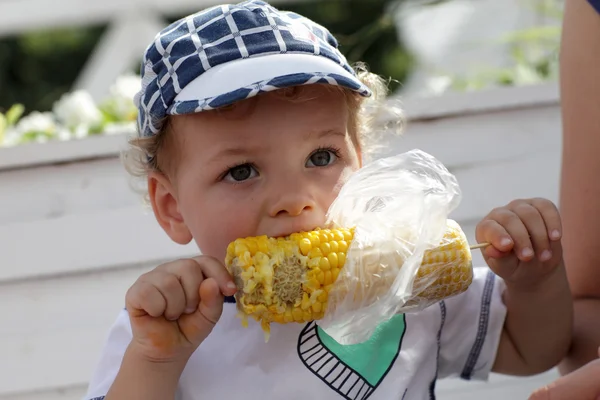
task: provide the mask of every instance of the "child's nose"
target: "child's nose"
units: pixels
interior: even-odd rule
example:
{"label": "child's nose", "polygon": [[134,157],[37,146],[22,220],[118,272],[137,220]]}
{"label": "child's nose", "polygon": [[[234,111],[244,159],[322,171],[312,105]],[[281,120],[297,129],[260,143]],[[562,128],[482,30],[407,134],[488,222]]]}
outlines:
{"label": "child's nose", "polygon": [[305,212],[308,212],[314,209],[315,205],[310,196],[305,193],[288,193],[279,198],[273,205],[270,214],[272,217],[287,216],[295,217],[300,215]]}

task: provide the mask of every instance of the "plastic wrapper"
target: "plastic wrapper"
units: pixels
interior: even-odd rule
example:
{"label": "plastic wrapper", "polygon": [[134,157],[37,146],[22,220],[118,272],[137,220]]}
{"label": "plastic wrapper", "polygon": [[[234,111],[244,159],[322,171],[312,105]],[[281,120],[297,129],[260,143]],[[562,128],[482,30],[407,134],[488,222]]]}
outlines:
{"label": "plastic wrapper", "polygon": [[461,201],[461,192],[455,177],[435,158],[421,150],[414,150],[399,155],[378,160],[357,171],[344,185],[328,211],[328,225],[335,227],[354,227],[354,237],[347,251],[345,265],[330,290],[327,310],[319,325],[334,339],[342,344],[355,344],[367,340],[379,325],[396,314],[421,310],[444,298],[464,291],[472,279],[470,250],[461,228],[447,217]]}

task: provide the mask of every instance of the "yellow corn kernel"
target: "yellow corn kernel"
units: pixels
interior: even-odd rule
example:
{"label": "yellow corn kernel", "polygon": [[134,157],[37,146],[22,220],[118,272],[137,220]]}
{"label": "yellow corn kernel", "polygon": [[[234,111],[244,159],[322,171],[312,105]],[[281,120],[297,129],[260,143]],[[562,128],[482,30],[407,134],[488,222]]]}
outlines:
{"label": "yellow corn kernel", "polygon": [[315,233],[316,234],[312,234],[308,237],[312,244],[313,248],[318,248],[319,244],[320,246],[320,241],[319,236]]}
{"label": "yellow corn kernel", "polygon": [[304,310],[303,315],[303,319],[306,323],[307,322],[312,320],[312,314],[310,309],[306,310]]}
{"label": "yellow corn kernel", "polygon": [[325,289],[318,297],[318,301],[322,303],[326,302],[328,298],[328,290],[326,287]]}
{"label": "yellow corn kernel", "polygon": [[333,253],[337,253],[339,250],[339,246],[338,242],[334,241],[331,241],[330,244],[331,252]]}
{"label": "yellow corn kernel", "polygon": [[327,242],[321,244],[320,248],[323,255],[326,256],[331,252],[331,247],[329,243]]}
{"label": "yellow corn kernel", "polygon": [[299,322],[303,322],[303,313],[302,309],[298,308],[294,308],[292,311],[292,316],[293,314],[294,321]]}
{"label": "yellow corn kernel", "polygon": [[327,257],[324,257],[320,258],[319,266],[323,271],[327,271],[331,268],[329,260]]}
{"label": "yellow corn kernel", "polygon": [[322,257],[323,255],[320,249],[321,248],[316,247],[314,248],[312,248],[308,254],[309,257],[312,258]]}
{"label": "yellow corn kernel", "polygon": [[313,313],[317,313],[321,312],[322,308],[322,304],[319,302],[315,302],[312,306]]}
{"label": "yellow corn kernel", "polygon": [[306,256],[310,251],[312,247],[312,245],[310,239],[306,238],[304,238],[300,241],[299,246],[302,253],[302,254]]}
{"label": "yellow corn kernel", "polygon": [[332,271],[330,270],[326,270],[328,271],[325,271],[324,283],[327,287],[327,285],[331,285],[333,282],[333,278]]}
{"label": "yellow corn kernel", "polygon": [[336,254],[338,254],[338,267],[340,268],[344,266],[346,261],[346,254],[345,250],[343,253],[340,249],[340,252]]}
{"label": "yellow corn kernel", "polygon": [[329,261],[330,268],[337,268],[338,266],[338,257],[337,253],[333,252],[332,252],[327,255],[328,262]]}
{"label": "yellow corn kernel", "polygon": [[310,300],[308,295],[309,294],[305,292],[302,299],[301,306],[302,310],[306,310],[310,308],[311,306]]}
{"label": "yellow corn kernel", "polygon": [[348,230],[344,229],[343,231],[342,229],[342,233],[344,237],[344,240],[348,242],[352,240],[353,238],[353,233]]}
{"label": "yellow corn kernel", "polygon": [[344,240],[342,240],[338,242],[338,251],[342,253],[346,253],[348,249],[348,243]]}
{"label": "yellow corn kernel", "polygon": [[332,278],[334,282],[336,281],[339,275],[340,269],[338,268],[334,268],[332,271]]}
{"label": "yellow corn kernel", "polygon": [[325,280],[325,278],[324,271],[319,269],[317,276],[318,282],[322,285],[324,284]]}
{"label": "yellow corn kernel", "polygon": [[247,242],[247,246],[251,255],[255,255],[257,253],[258,249],[258,244],[256,240],[250,240]]}
{"label": "yellow corn kernel", "polygon": [[344,241],[344,234],[339,230],[334,230],[333,233],[333,240],[336,242]]}

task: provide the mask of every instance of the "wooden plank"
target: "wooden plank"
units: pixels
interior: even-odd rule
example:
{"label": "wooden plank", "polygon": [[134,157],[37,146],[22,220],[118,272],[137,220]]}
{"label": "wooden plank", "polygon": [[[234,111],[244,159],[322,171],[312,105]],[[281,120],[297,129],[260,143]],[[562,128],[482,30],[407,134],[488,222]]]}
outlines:
{"label": "wooden plank", "polygon": [[0,147],[0,171],[21,168],[29,168],[41,165],[58,163],[73,162],[90,159],[109,157],[113,158],[118,156],[120,152],[126,148],[127,135],[123,134],[115,134],[113,135],[91,136],[81,139],[75,139],[67,141],[52,141],[45,143],[34,143],[21,145],[13,147]]}
{"label": "wooden plank", "polygon": [[401,93],[391,98],[400,102],[406,113],[412,121],[445,118],[453,116],[487,113],[500,110],[509,110],[529,108],[536,108],[559,104],[559,89],[557,83],[553,82],[539,84],[510,87],[499,87],[465,93],[459,92],[449,92],[439,96],[416,96],[404,99]]}
{"label": "wooden plank", "polygon": [[463,200],[453,215],[458,220],[471,220],[482,217],[495,207],[504,205],[515,199],[523,198],[543,197],[558,203],[558,182],[560,170],[559,153],[555,152],[544,152],[540,151],[528,157],[489,165],[482,165],[467,169],[454,171],[459,183],[462,183]]}
{"label": "wooden plank", "polygon": [[130,179],[118,158],[113,158],[44,166],[0,172],[0,225],[57,218],[68,215],[128,207],[138,207],[142,205],[142,196],[130,189]]}
{"label": "wooden plank", "polygon": [[0,282],[94,270],[99,270],[148,262],[160,263],[165,260],[192,256],[198,254],[194,243],[182,247],[170,241],[160,228],[152,215],[137,208],[125,208],[78,215],[72,215],[56,219],[6,225],[0,226],[0,243],[9,243],[0,254]]}
{"label": "wooden plank", "polygon": [[476,114],[429,120],[409,121],[403,135],[387,139],[382,144],[386,145],[379,156],[387,156],[418,148],[435,156],[450,169],[464,169],[472,166],[489,164],[502,160],[507,161],[530,156],[541,151],[551,151],[560,152],[562,143],[560,110],[557,104],[529,109],[497,111],[489,114]]}

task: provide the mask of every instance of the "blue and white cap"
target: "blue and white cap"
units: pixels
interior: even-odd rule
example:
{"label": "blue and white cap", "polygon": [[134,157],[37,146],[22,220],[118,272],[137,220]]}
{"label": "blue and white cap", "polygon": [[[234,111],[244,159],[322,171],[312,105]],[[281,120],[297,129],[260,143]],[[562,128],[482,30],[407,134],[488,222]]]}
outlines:
{"label": "blue and white cap", "polygon": [[322,83],[345,87],[368,98],[372,92],[358,79],[356,74],[338,48],[338,42],[327,29],[306,18],[294,13],[280,11],[261,0],[250,0],[234,5],[219,5],[194,14],[173,23],[160,32],[146,51],[142,63],[142,89],[134,98],[139,111],[138,121],[140,136],[148,137],[158,133],[166,116],[194,113],[219,108],[261,93],[292,86]]}

